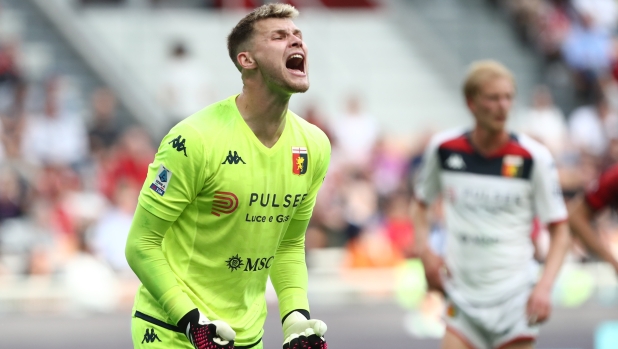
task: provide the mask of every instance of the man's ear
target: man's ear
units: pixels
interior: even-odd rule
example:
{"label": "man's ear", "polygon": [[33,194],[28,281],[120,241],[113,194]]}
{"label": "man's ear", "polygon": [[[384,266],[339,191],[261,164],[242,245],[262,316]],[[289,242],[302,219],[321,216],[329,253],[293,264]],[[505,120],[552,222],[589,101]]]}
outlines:
{"label": "man's ear", "polygon": [[246,52],[241,52],[237,54],[237,59],[239,66],[243,69],[254,69],[258,66],[255,60],[250,53],[245,51]]}

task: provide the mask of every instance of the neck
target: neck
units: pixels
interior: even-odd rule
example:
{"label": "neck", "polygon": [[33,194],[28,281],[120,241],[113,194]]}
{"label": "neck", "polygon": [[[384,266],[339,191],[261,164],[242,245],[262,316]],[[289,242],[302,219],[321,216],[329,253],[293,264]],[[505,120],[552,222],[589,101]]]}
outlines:
{"label": "neck", "polygon": [[509,140],[509,135],[507,131],[503,129],[498,131],[486,129],[481,127],[478,124],[473,131],[471,135],[471,140],[474,146],[480,153],[485,154],[490,154],[496,151],[505,145]]}
{"label": "neck", "polygon": [[287,113],[290,95],[281,95],[273,92],[264,86],[261,88],[256,88],[246,83],[242,91],[236,100],[236,104],[241,115],[247,124],[261,142],[268,148],[272,147],[277,141],[283,132],[285,125],[285,117]]}

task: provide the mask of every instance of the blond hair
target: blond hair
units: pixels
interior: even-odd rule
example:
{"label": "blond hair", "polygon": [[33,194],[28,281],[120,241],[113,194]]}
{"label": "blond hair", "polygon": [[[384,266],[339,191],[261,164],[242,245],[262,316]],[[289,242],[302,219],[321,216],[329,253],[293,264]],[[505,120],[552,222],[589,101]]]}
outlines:
{"label": "blond hair", "polygon": [[508,78],[512,83],[515,88],[515,80],[511,71],[504,65],[494,60],[483,60],[479,61],[473,62],[468,70],[463,86],[463,92],[467,101],[477,95],[481,87],[486,82],[498,78]]}
{"label": "blond hair", "polygon": [[261,20],[272,18],[280,18],[289,19],[296,18],[299,13],[297,9],[291,5],[280,3],[273,3],[263,5],[255,9],[240,20],[227,37],[227,44],[229,55],[235,65],[240,69],[239,63],[237,61],[237,56],[244,44],[251,39],[254,33],[254,24]]}

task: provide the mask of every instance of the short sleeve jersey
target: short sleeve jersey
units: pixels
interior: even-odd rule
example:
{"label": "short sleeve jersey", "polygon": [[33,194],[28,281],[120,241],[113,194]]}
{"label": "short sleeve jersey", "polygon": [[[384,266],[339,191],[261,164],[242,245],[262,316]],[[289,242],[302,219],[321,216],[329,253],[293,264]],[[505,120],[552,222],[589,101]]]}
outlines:
{"label": "short sleeve jersey", "polygon": [[614,165],[602,174],[597,182],[596,182],[586,191],[586,201],[593,211],[598,211],[609,206],[615,210],[618,209],[618,165]]}
{"label": "short sleeve jersey", "polygon": [[533,249],[530,236],[534,217],[538,217],[543,224],[566,220],[567,214],[558,180],[557,171],[549,151],[542,145],[523,135],[511,135],[510,141],[501,149],[491,156],[484,156],[477,152],[470,141],[470,132],[457,130],[442,133],[435,136],[427,147],[415,187],[417,200],[429,203],[442,194],[445,211],[447,231],[445,258],[452,277],[447,287],[453,286],[451,292],[471,303],[485,304],[499,301],[533,282],[531,272]]}
{"label": "short sleeve jersey", "polygon": [[[176,125],[162,141],[139,197],[139,204],[151,213],[173,223],[163,238],[163,252],[182,289],[207,317],[227,321],[237,331],[237,345],[249,345],[260,339],[266,314],[266,306],[264,296],[267,279],[279,245],[291,219],[306,220],[310,218],[318,190],[323,181],[330,158],[330,143],[322,131],[291,112],[287,112],[283,134],[272,148],[264,147],[240,115],[235,102],[235,95],[193,115]],[[136,298],[135,309],[164,321],[170,321],[157,302],[142,285]]]}

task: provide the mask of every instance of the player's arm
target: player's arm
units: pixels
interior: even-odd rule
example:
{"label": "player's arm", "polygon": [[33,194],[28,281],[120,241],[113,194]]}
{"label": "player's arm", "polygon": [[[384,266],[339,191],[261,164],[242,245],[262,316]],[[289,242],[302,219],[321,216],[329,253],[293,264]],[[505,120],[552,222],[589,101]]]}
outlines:
{"label": "player's arm", "polygon": [[551,293],[554,283],[571,243],[567,219],[567,212],[561,190],[556,166],[548,150],[542,148],[534,159],[532,174],[533,195],[536,212],[541,222],[547,225],[550,236],[550,244],[542,274],[534,289],[528,301],[527,308],[530,323],[540,323],[547,320],[551,312]]}
{"label": "player's arm", "polygon": [[588,249],[604,260],[611,264],[618,274],[618,262],[611,252],[602,242],[598,234],[592,224],[592,221],[597,214],[599,212],[609,204],[609,200],[616,194],[613,191],[615,184],[616,177],[612,176],[612,173],[605,173],[600,179],[598,186],[585,195],[578,195],[569,202],[569,222],[571,230],[574,236],[578,237]]}
{"label": "player's arm", "polygon": [[308,275],[305,258],[305,235],[317,196],[327,171],[330,160],[330,144],[325,135],[321,133],[320,152],[316,154],[318,158],[313,163],[316,168],[306,198],[301,204],[293,217],[277,250],[274,263],[270,275],[274,287],[277,294],[284,335],[284,348],[326,349],[326,345],[323,336],[327,328],[323,321],[310,319],[309,306],[307,295]]}
{"label": "player's arm", "polygon": [[305,258],[305,233],[310,220],[300,220],[292,219],[285,236],[278,249],[270,276],[278,297],[280,314],[282,321],[284,336],[284,348],[300,348],[307,344],[305,348],[314,349],[322,348],[325,344],[323,336],[327,329],[326,325],[320,320],[311,320],[307,295],[308,276]]}
{"label": "player's arm", "polygon": [[567,252],[571,245],[571,241],[568,228],[567,221],[562,221],[549,224],[547,228],[550,235],[550,242],[548,254],[545,260],[542,274],[538,282],[533,291],[533,295],[528,304],[528,313],[531,323],[541,323],[547,320],[551,312],[550,305],[550,298],[554,283],[562,265]]}
{"label": "player's arm", "polygon": [[568,206],[569,210],[569,223],[572,234],[580,239],[586,248],[598,256],[605,261],[611,264],[618,273],[618,262],[610,250],[604,245],[592,224],[596,212],[590,206],[582,195],[578,195],[570,201]]}
{"label": "player's arm", "polygon": [[191,300],[180,288],[175,275],[171,269],[162,251],[162,241],[172,222],[159,218],[138,204],[129,233],[125,250],[127,261],[144,286],[163,308],[175,324],[186,314],[197,307]]}
{"label": "player's arm", "polygon": [[428,220],[429,210],[428,205],[416,199],[412,204],[411,213],[415,231],[415,255],[422,261],[429,289],[436,290],[444,293],[442,275],[445,271],[443,259],[433,251],[429,244],[430,225]]}
{"label": "player's arm", "polygon": [[278,298],[280,317],[283,321],[293,311],[299,311],[309,317],[309,307],[307,295],[308,279],[308,275],[305,257],[305,233],[310,220],[302,220],[292,219],[284,237],[277,251],[270,276]]}
{"label": "player's arm", "polygon": [[415,181],[414,187],[415,191],[415,199],[412,204],[411,215],[415,231],[414,252],[416,256],[420,258],[423,264],[429,288],[444,292],[441,275],[443,269],[444,263],[441,257],[436,254],[429,246],[430,223],[429,220],[429,205],[439,194],[441,189],[440,180],[440,165],[438,153],[438,141],[434,139],[430,143],[425,151],[420,169]]}
{"label": "player's arm", "polygon": [[[189,124],[181,123],[172,129],[162,141],[154,160],[149,167],[148,175],[141,192],[125,249],[127,261],[146,289],[156,299],[173,323],[182,328],[195,348],[232,348],[235,333],[228,324],[220,320],[211,321],[202,314],[187,294],[183,292],[172,269],[163,252],[162,245],[165,235],[171,232],[170,228],[189,203],[193,201],[201,189],[206,177],[206,165],[203,142],[200,135]],[[186,239],[194,239],[190,232],[186,232]]]}

